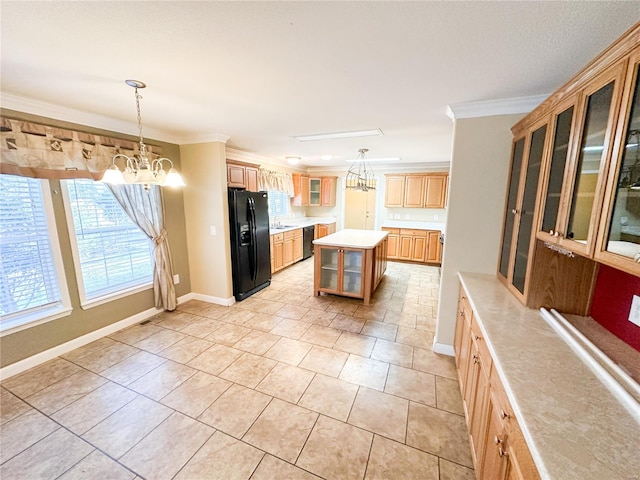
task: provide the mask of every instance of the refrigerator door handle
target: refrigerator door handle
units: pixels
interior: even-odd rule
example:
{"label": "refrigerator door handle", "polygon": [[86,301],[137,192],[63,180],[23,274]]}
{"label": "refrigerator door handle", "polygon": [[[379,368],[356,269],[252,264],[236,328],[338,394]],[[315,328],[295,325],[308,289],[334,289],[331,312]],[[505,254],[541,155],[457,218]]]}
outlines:
{"label": "refrigerator door handle", "polygon": [[253,198],[249,198],[250,224],[251,238],[252,252],[253,254],[251,258],[251,277],[253,282],[255,283],[257,276],[258,253],[257,236],[256,220],[255,207],[255,202]]}

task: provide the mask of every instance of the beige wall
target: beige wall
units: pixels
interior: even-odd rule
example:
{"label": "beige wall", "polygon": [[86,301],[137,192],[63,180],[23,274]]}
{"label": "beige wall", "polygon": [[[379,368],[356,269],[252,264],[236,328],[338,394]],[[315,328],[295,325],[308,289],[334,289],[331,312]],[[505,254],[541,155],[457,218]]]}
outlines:
{"label": "beige wall", "polygon": [[[72,313],[65,317],[0,337],[0,367],[4,367],[31,356],[65,343],[99,329],[154,307],[153,294],[151,289],[84,310],[80,307],[80,300],[78,291],[60,185],[59,181],[50,181],[49,185],[52,195],[55,219],[64,266],[64,270],[71,300]],[[179,190],[164,189],[165,219],[172,256],[174,272],[180,275],[180,284],[176,285],[177,296],[185,295],[191,291],[189,265],[184,219],[183,192]],[[8,110],[2,109],[3,116],[31,121],[108,136],[125,138],[137,141],[136,137]],[[181,168],[180,153],[177,145],[150,140],[148,143],[162,146],[163,155],[172,159],[177,169]]]}
{"label": "beige wall", "polygon": [[[233,289],[230,256],[230,239],[227,188],[227,178],[225,144],[221,142],[212,142],[180,146],[183,176],[188,186],[184,193],[184,209],[190,265],[192,292],[202,299],[222,304],[231,304],[233,300]],[[212,226],[216,231],[212,235]]]}
{"label": "beige wall", "polygon": [[434,341],[437,347],[451,347],[453,342],[457,309],[458,285],[457,273],[461,271],[494,274],[497,269],[509,167],[512,137],[510,129],[523,115],[518,114],[466,119],[460,119],[455,122],[450,177],[445,241],[436,335]]}

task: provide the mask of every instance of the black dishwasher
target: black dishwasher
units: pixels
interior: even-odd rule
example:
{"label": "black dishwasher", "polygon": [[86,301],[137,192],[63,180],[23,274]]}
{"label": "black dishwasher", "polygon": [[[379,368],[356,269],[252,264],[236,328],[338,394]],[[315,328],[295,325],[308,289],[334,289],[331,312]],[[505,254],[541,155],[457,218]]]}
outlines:
{"label": "black dishwasher", "polygon": [[313,255],[313,242],[315,234],[315,226],[310,226],[303,228],[303,259],[306,259]]}

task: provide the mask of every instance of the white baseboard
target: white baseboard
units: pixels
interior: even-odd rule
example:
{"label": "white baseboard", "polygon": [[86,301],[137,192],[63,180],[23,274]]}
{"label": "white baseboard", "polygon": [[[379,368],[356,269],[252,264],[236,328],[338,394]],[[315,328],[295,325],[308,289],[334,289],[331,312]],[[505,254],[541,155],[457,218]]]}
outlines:
{"label": "white baseboard", "polygon": [[439,343],[434,341],[433,346],[433,351],[436,353],[451,356],[455,356],[455,352],[453,346],[451,345]]}
{"label": "white baseboard", "polygon": [[189,299],[194,299],[224,306],[232,306],[235,302],[235,298],[231,297],[226,299],[203,294],[195,293],[191,293],[191,298]]}

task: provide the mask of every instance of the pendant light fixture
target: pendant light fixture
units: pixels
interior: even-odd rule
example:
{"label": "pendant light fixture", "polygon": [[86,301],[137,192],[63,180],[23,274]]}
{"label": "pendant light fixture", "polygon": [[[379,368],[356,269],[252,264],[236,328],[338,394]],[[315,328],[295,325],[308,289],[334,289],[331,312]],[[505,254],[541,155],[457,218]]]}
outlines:
{"label": "pendant light fixture", "polygon": [[373,172],[367,163],[365,155],[369,150],[365,148],[360,148],[358,159],[351,165],[346,176],[345,183],[345,188],[361,191],[375,190],[375,181]]}
{"label": "pendant light fixture", "polygon": [[[150,161],[147,154],[146,146],[143,139],[140,103],[141,95],[138,90],[146,87],[146,84],[137,80],[125,80],[125,83],[135,89],[135,94],[139,135],[139,155],[132,157],[122,154],[116,154],[112,160],[112,166],[105,171],[101,180],[106,183],[117,184],[142,184],[146,190],[151,185],[174,187],[184,186],[185,184],[181,176],[173,166],[173,162],[167,158],[161,158]],[[124,172],[120,170],[116,164],[116,159],[122,159],[126,162]],[[162,163],[167,162],[170,166],[168,171],[165,171]]]}

